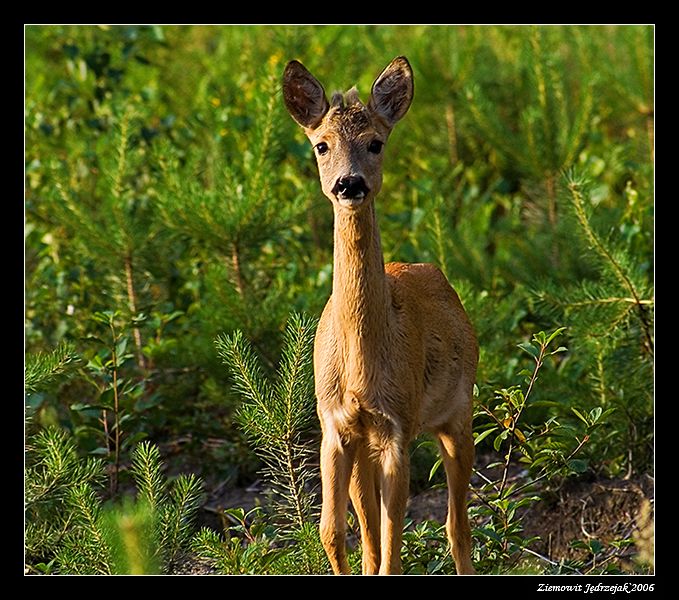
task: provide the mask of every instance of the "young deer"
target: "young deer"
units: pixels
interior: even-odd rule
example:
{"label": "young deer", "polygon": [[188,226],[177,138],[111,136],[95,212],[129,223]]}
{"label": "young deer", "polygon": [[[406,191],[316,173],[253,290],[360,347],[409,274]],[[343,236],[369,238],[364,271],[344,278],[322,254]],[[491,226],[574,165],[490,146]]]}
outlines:
{"label": "young deer", "polygon": [[314,357],[315,387],[322,433],[321,458],[322,494],[320,536],[335,573],[350,573],[345,547],[347,503],[350,497],[361,527],[363,574],[401,573],[400,549],[409,484],[409,442],[422,431],[432,432],[438,439],[449,488],[447,531],[458,573],[472,574],[471,538],[466,499],[474,453],[471,425],[473,390],[479,353],[474,331],[458,297],[440,270],[428,264],[384,263],[374,203],[382,183],[383,148],[394,125],[406,114],[413,96],[413,74],[406,57],[396,57],[375,80],[367,106],[361,103],[355,87],[344,95],[336,92],[329,103],[322,86],[300,62],[292,61],[284,69],[283,96],[290,115],[304,130],[315,150],[323,193],[332,201],[334,213],[334,266],[332,295],[323,312],[315,338]]}

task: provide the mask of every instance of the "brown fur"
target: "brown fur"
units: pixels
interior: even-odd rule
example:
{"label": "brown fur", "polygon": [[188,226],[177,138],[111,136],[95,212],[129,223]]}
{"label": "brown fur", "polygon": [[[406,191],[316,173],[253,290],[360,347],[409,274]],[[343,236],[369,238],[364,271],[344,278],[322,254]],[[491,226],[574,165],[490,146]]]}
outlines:
{"label": "brown fur", "polygon": [[[433,265],[396,263],[384,265],[374,203],[382,182],[382,155],[365,150],[372,140],[386,141],[393,126],[407,111],[412,97],[412,71],[404,57],[395,58],[376,80],[367,107],[352,93],[328,103],[322,87],[299,62],[289,63],[284,78],[284,96],[290,113],[304,129],[312,144],[326,143],[328,151],[317,155],[322,189],[332,202],[335,214],[333,291],[322,315],[315,340],[314,365],[318,412],[322,428],[321,467],[323,499],[320,529],[321,538],[335,573],[349,573],[345,546],[347,505],[350,497],[361,527],[363,573],[399,573],[403,522],[408,494],[410,441],[423,430],[433,433],[438,439],[449,486],[449,509],[447,529],[458,573],[474,573],[471,561],[471,535],[465,506],[474,453],[471,429],[471,401],[478,357],[476,336],[458,297],[442,273]],[[331,191],[340,177],[362,176],[369,190],[365,197],[344,202]],[[303,97],[294,94],[295,89],[307,89]]]}

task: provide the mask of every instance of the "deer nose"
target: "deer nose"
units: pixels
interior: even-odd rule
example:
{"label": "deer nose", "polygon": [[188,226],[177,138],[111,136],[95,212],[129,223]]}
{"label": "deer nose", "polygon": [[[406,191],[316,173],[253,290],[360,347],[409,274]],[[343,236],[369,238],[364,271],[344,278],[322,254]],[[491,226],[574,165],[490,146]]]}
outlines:
{"label": "deer nose", "polygon": [[339,177],[332,191],[337,197],[347,199],[361,199],[366,196],[369,190],[362,176],[354,175]]}

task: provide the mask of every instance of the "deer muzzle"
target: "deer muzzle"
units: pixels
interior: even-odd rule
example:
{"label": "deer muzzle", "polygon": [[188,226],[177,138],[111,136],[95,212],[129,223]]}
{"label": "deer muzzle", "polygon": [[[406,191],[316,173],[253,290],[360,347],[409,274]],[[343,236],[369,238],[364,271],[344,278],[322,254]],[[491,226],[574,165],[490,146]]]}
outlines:
{"label": "deer muzzle", "polygon": [[339,178],[333,187],[332,192],[338,200],[344,206],[356,206],[362,203],[365,198],[369,193],[369,189],[363,177],[359,175],[344,176]]}

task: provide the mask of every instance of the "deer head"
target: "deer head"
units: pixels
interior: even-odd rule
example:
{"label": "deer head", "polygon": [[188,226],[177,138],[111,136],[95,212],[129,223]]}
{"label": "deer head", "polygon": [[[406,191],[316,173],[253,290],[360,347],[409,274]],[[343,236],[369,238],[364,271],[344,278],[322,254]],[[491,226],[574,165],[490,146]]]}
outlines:
{"label": "deer head", "polygon": [[285,68],[283,80],[283,93],[286,106],[293,119],[301,126],[313,146],[317,160],[322,190],[336,208],[355,209],[369,205],[381,189],[383,149],[394,124],[406,114],[413,97],[413,73],[406,57],[396,57],[382,72],[373,83],[370,98],[367,105],[362,104],[354,87],[347,94],[334,93],[328,103],[324,89],[314,76],[298,61],[290,61]]}

